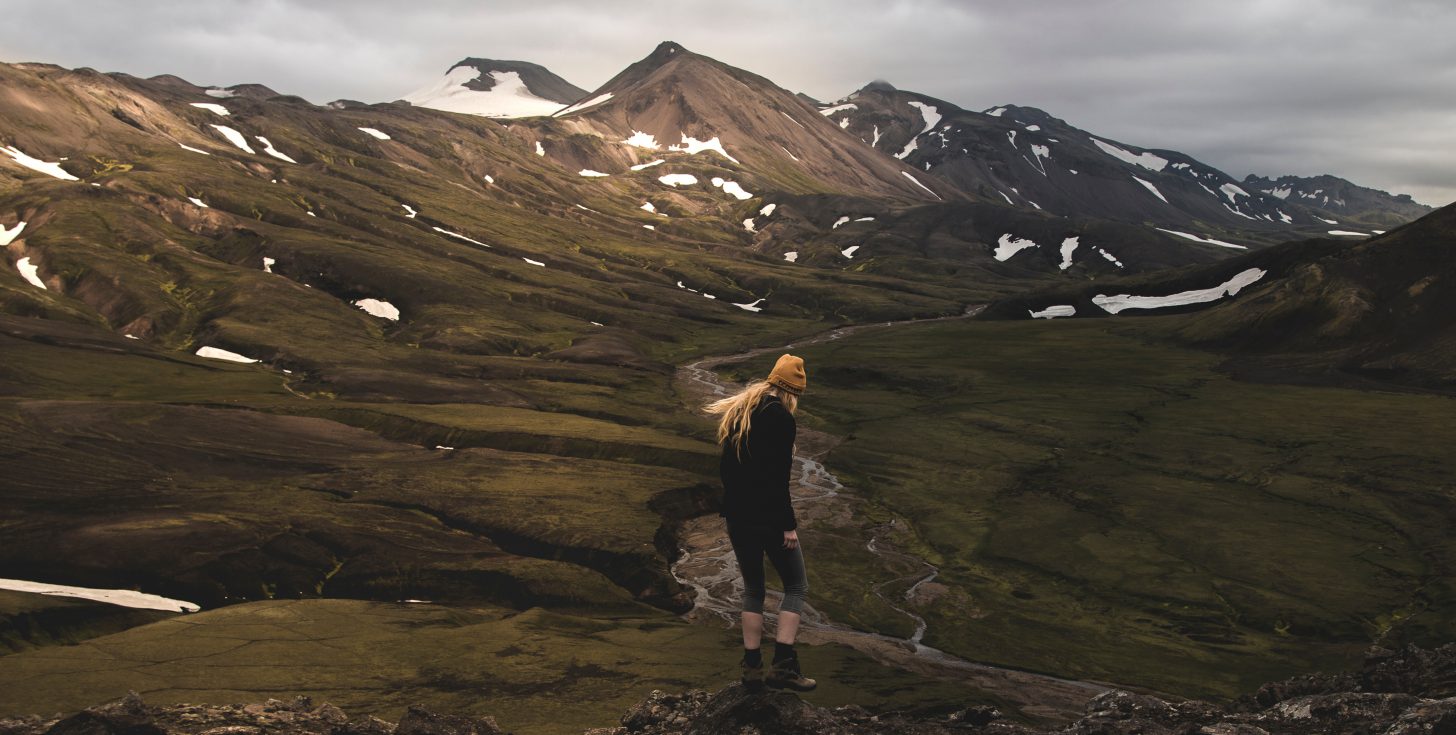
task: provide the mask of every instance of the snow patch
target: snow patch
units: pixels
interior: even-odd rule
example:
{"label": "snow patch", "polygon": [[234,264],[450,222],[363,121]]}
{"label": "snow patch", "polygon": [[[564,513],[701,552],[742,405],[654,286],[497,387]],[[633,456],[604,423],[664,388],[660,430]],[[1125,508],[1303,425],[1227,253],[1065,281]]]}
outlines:
{"label": "snow patch", "polygon": [[940,196],[920,182],[910,173],[902,171],[901,173],[913,183],[928,192],[935,196],[937,200],[943,200]]}
{"label": "snow patch", "polygon": [[820,109],[820,114],[826,117],[829,117],[840,111],[857,109],[857,104],[851,103],[847,103],[821,110]]}
{"label": "snow patch", "polygon": [[771,216],[777,208],[777,203],[771,203],[764,206],[759,212],[760,216]]}
{"label": "snow patch", "polygon": [[195,197],[188,197],[188,200],[193,204],[199,207],[204,208],[209,208],[207,204],[199,198]]}
{"label": "snow patch", "polygon": [[0,226],[0,246],[7,246],[13,242],[25,228],[27,223],[25,221],[21,221],[13,227],[7,229]]}
{"label": "snow patch", "polygon": [[1135,154],[1127,150],[1095,138],[1090,138],[1093,143],[1105,153],[1127,163],[1140,166],[1153,171],[1161,171],[1169,164],[1168,160],[1151,153]]}
{"label": "snow patch", "polygon": [[1037,243],[1028,239],[1019,239],[1008,233],[1002,235],[998,241],[998,246],[993,255],[996,260],[1004,262],[1020,251],[1030,248],[1038,247]]}
{"label": "snow patch", "polygon": [[417,216],[418,212],[409,205],[405,204],[400,204],[406,212],[406,217],[412,219],[413,219]]}
{"label": "snow patch", "polygon": [[388,302],[382,300],[371,298],[366,298],[352,302],[355,306],[374,316],[394,321],[398,321],[400,317],[400,313],[398,308]]}
{"label": "snow patch", "polygon": [[276,259],[265,256],[262,260],[264,273],[274,273],[272,266],[276,264]]}
{"label": "snow patch", "polygon": [[1241,250],[1247,250],[1246,246],[1235,244],[1178,231],[1162,228],[1155,228],[1155,229],[1180,237],[1200,243]]}
{"label": "snow patch", "polygon": [[297,161],[277,150],[268,139],[262,136],[255,136],[256,140],[263,144],[265,153],[279,159],[292,163],[297,163]]}
{"label": "snow patch", "polygon": [[536,155],[544,157],[546,153],[542,144],[540,141],[535,141],[535,151]]}
{"label": "snow patch", "polygon": [[1109,295],[1097,295],[1092,298],[1093,303],[1110,313],[1115,314],[1128,309],[1151,309],[1211,302],[1225,297],[1234,295],[1244,288],[1260,280],[1267,272],[1261,269],[1253,268],[1241,272],[1222,284],[1212,288],[1187,291],[1167,296],[1135,296],[1127,294]]}
{"label": "snow patch", "polygon": [[207,103],[190,103],[191,106],[206,110],[214,113],[220,116],[229,116],[230,112],[222,105],[214,103]]}
{"label": "snow patch", "polygon": [[184,149],[192,152],[199,153],[205,155],[210,155],[212,154],[208,151],[189,146],[188,145],[179,143],[179,146]]}
{"label": "snow patch", "polygon": [[642,148],[653,150],[658,150],[660,146],[653,135],[649,133],[633,130],[632,136],[620,142],[627,145]]}
{"label": "snow patch", "polygon": [[226,99],[235,97],[236,93],[230,90],[219,88],[211,88],[204,90],[204,94],[211,97],[221,99]]}
{"label": "snow patch", "polygon": [[670,174],[659,177],[658,179],[662,184],[673,187],[681,185],[694,185],[698,183],[698,179],[694,176],[690,174]]}
{"label": "snow patch", "polygon": [[841,255],[848,259],[852,259],[855,253],[860,247],[859,245],[855,245],[847,248],[841,251]]}
{"label": "snow patch", "polygon": [[1154,184],[1135,176],[1132,178],[1161,200],[1168,204],[1168,201],[1157,188]]}
{"label": "snow patch", "polygon": [[851,221],[850,217],[846,215],[838,218],[832,225],[831,229],[836,229],[841,226]]}
{"label": "snow patch", "polygon": [[732,304],[747,311],[756,312],[762,311],[762,308],[757,305],[761,303],[766,299],[761,298],[749,303],[743,303],[745,304],[736,303]]}
{"label": "snow patch", "polygon": [[635,171],[640,171],[666,162],[662,159],[657,159],[647,163],[634,165],[630,167],[630,170]]}
{"label": "snow patch", "polygon": [[1315,218],[1316,219],[1327,224],[1334,225],[1338,224],[1337,220],[1327,219],[1323,218],[1316,215]]}
{"label": "snow patch", "polygon": [[915,151],[918,147],[918,138],[912,138],[899,153],[895,154],[895,157],[902,160]]}
{"label": "snow patch", "polygon": [[88,588],[9,579],[0,579],[0,589],[54,596],[83,599],[131,608],[150,609],[177,612],[196,612],[201,609],[199,605],[189,602],[167,598],[134,590]]}
{"label": "snow patch", "polygon": [[31,263],[30,257],[22,257],[16,263],[17,269],[22,277],[28,282],[44,290],[49,290],[44,283],[38,276],[38,266]]}
{"label": "snow patch", "polygon": [[579,173],[580,176],[585,177],[606,177],[610,175],[608,174],[588,169],[582,169]]}
{"label": "snow patch", "polygon": [[718,177],[711,178],[712,185],[735,197],[740,200],[746,200],[752,198],[752,194],[743,189],[740,185],[733,181],[728,181]]}
{"label": "snow patch", "polygon": [[791,263],[796,263],[799,253],[796,251],[789,251],[784,254],[784,260]]}
{"label": "snow patch", "polygon": [[570,113],[579,111],[608,101],[613,97],[613,93],[609,92],[582,102],[579,102],[571,106],[554,113],[552,117],[559,117]]}
{"label": "snow patch", "polygon": [[1246,191],[1234,184],[1230,183],[1226,183],[1221,186],[1219,190],[1225,194],[1231,203],[1236,203],[1236,196],[1241,195],[1246,197],[1250,196]]}
{"label": "snow patch", "polygon": [[998,107],[984,113],[989,116],[996,117],[1001,117],[1007,109],[1004,107]]}
{"label": "snow patch", "polygon": [[1112,254],[1098,246],[1097,252],[1103,256],[1107,260],[1119,268],[1124,268],[1123,263]]}
{"label": "snow patch", "polygon": [[369,127],[358,127],[357,129],[379,140],[390,140],[391,136],[377,129]]}
{"label": "snow patch", "polygon": [[1335,229],[1337,230],[1329,230],[1327,234],[1338,236],[1365,237],[1370,237],[1369,233],[1354,231],[1341,230]]}
{"label": "snow patch", "polygon": [[215,124],[211,126],[220,132],[230,143],[248,153],[253,154],[257,154],[249,145],[245,137],[238,131],[229,127]]}
{"label": "snow patch", "polygon": [[1060,247],[1060,252],[1063,259],[1059,265],[1059,270],[1065,270],[1072,265],[1072,258],[1073,254],[1079,245],[1079,236],[1072,236],[1064,239]]}
{"label": "snow patch", "polygon": [[529,264],[540,267],[546,267],[544,262],[538,261],[528,258],[523,257],[522,260]]}
{"label": "snow patch", "polygon": [[433,226],[432,229],[445,235],[469,242],[480,246],[489,248],[490,246],[482,242],[473,239],[462,234],[446,230],[437,226]]}
{"label": "snow patch", "polygon": [[250,358],[231,351],[209,346],[205,346],[198,349],[195,354],[201,357],[246,364],[259,362],[259,360]]}
{"label": "snow patch", "polygon": [[67,172],[56,162],[45,162],[27,155],[14,146],[0,147],[0,151],[11,157],[16,163],[36,171],[64,180],[79,181],[78,177],[72,175]]}
{"label": "snow patch", "polygon": [[683,152],[693,155],[705,151],[714,151],[736,164],[741,163],[727,153],[717,135],[708,140],[698,140],[682,133],[680,144],[667,148],[671,151]]}
{"label": "snow patch", "polygon": [[746,231],[756,234],[757,232],[754,221],[751,217],[747,219],[743,220],[742,224]]}
{"label": "snow patch", "polygon": [[806,127],[805,126],[787,113],[782,111],[779,112],[784,116],[792,122],[802,128]]}
{"label": "snow patch", "polygon": [[650,213],[657,213],[655,206],[650,202],[644,202],[640,208],[641,209]]}
{"label": "snow patch", "polygon": [[1072,305],[1054,305],[1038,311],[1028,311],[1029,315],[1033,318],[1040,318],[1051,319],[1061,317],[1070,317],[1075,315],[1077,309]]}

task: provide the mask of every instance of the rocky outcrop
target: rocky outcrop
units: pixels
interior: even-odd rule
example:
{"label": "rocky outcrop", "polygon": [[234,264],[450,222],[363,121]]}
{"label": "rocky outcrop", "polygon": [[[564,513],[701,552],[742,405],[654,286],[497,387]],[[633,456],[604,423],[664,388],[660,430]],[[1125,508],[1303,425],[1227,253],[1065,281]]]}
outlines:
{"label": "rocky outcrop", "polygon": [[[1456,643],[1434,649],[1372,650],[1360,672],[1299,677],[1262,686],[1258,691],[1227,706],[1198,701],[1171,702],[1149,695],[1113,689],[1089,700],[1083,717],[1051,730],[1008,721],[994,707],[976,706],[938,717],[875,713],[853,705],[831,709],[813,705],[794,694],[779,692],[751,693],[736,683],[714,693],[698,690],[677,694],[655,691],[623,715],[620,726],[590,730],[586,735],[924,735],[979,733],[990,735],[1350,735],[1456,735]],[[134,695],[66,717],[0,719],[0,735],[249,735],[295,733],[326,735],[498,735],[504,732],[493,719],[436,714],[414,707],[395,724],[372,717],[351,718],[331,704],[315,705],[306,697],[248,705],[156,707]]]}

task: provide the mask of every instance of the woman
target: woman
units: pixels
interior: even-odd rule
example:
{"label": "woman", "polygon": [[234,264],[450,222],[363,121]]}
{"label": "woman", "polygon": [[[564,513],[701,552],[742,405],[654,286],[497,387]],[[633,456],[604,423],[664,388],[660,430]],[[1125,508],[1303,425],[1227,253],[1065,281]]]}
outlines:
{"label": "woman", "polygon": [[[705,410],[721,416],[716,434],[721,447],[720,471],[724,487],[723,512],[742,579],[743,684],[750,689],[768,687],[809,692],[817,682],[802,675],[794,644],[800,621],[800,612],[808,587],[789,491],[789,481],[796,430],[793,414],[806,385],[803,359],[787,354],[780,357],[766,380],[754,382],[737,394],[709,404]],[[784,594],[779,610],[773,661],[768,676],[764,677],[760,647],[764,624],[765,575],[763,561],[765,554],[783,582]]]}

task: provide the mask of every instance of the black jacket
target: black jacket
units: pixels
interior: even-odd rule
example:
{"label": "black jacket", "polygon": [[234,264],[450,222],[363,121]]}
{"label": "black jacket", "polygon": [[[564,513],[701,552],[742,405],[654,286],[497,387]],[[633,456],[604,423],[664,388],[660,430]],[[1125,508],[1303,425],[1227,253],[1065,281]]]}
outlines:
{"label": "black jacket", "polygon": [[789,494],[789,483],[796,432],[796,421],[777,396],[766,395],[753,411],[748,436],[742,448],[741,458],[730,440],[723,443],[720,464],[720,473],[724,488],[722,515],[732,522],[784,531],[796,529],[797,525]]}

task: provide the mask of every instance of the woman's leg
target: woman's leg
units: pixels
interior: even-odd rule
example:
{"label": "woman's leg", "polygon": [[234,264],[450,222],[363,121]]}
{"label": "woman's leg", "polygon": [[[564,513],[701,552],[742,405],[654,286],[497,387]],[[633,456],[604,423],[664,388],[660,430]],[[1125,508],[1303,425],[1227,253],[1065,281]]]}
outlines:
{"label": "woman's leg", "polygon": [[801,547],[786,549],[781,544],[764,549],[783,584],[784,595],[779,609],[778,624],[775,639],[777,643],[791,644],[795,642],[801,618],[800,612],[804,603],[808,590],[807,576]]}
{"label": "woman's leg", "polygon": [[764,625],[763,606],[766,592],[763,559],[765,548],[761,533],[753,533],[751,529],[740,529],[729,523],[728,532],[743,583],[742,608],[741,618],[744,645],[746,650],[757,650],[761,644],[761,638]]}

